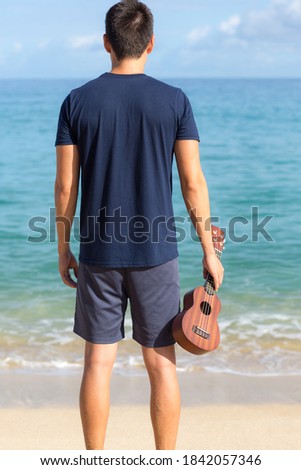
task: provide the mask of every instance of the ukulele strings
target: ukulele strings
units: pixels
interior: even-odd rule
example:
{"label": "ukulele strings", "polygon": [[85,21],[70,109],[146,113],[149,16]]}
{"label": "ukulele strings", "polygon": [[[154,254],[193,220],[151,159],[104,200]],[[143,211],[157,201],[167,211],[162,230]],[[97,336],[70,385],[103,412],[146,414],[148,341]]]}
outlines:
{"label": "ukulele strings", "polygon": [[208,320],[210,309],[210,296],[207,290],[207,286],[209,282],[210,273],[208,271],[206,278],[205,284],[204,285],[205,293],[204,298],[200,306],[202,314],[201,327],[204,331],[207,331],[208,325]]}
{"label": "ukulele strings", "polygon": [[[211,290],[215,291],[214,287],[214,281],[212,276],[208,272],[207,276],[204,288],[205,288],[205,292],[203,308],[204,310],[205,319],[202,319],[203,330],[207,331],[209,322],[210,320],[210,315],[212,308],[214,293],[214,291],[212,295]],[[220,251],[214,247],[216,255],[220,260],[221,255]],[[208,291],[206,288],[209,285]]]}
{"label": "ukulele strings", "polygon": [[208,329],[209,319],[211,307],[210,302],[210,297],[212,297],[209,292],[212,284],[210,281],[210,276],[212,279],[212,277],[208,271],[207,275],[206,280],[204,287],[205,291],[205,294],[203,302],[203,314],[205,318],[204,317],[202,323],[202,327],[206,332]]}
{"label": "ukulele strings", "polygon": [[[208,306],[206,313],[206,320],[205,324],[206,326],[206,330],[207,332],[209,321],[210,323],[210,316],[212,308],[214,295],[215,295],[215,288],[214,281],[213,277],[209,273],[207,277],[207,281],[210,285],[209,290],[210,288],[210,292],[213,291],[213,293],[208,294],[208,304],[207,302],[206,307]],[[220,253],[218,249],[214,247],[217,258],[220,259]]]}
{"label": "ukulele strings", "polygon": [[211,297],[206,288],[209,282],[210,274],[208,271],[204,287],[205,291],[205,297],[204,295],[203,305],[201,309],[203,315],[202,317],[201,328],[206,331],[207,331],[209,320],[210,308],[211,310],[210,301],[210,297]]}
{"label": "ukulele strings", "polygon": [[210,308],[209,299],[209,295],[207,289],[207,287],[209,280],[210,273],[208,271],[207,274],[204,286],[205,292],[204,298],[200,306],[201,312],[202,314],[201,323],[200,327],[205,331],[207,331],[208,325],[208,320]]}
{"label": "ukulele strings", "polygon": [[[205,295],[205,309],[204,307],[205,313],[205,331],[207,331],[209,322],[210,313],[212,306],[213,295],[210,292],[213,287],[212,288],[212,283],[211,279],[213,280],[212,276],[208,273],[206,282],[205,287],[206,294]],[[206,290],[206,286],[209,284],[208,290]]]}

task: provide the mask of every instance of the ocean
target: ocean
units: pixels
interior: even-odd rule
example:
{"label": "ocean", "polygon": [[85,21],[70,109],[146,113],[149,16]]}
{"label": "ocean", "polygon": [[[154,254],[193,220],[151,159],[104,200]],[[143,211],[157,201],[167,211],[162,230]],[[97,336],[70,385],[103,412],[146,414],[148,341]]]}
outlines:
{"label": "ocean", "polygon": [[[211,210],[215,223],[226,230],[226,247],[222,259],[225,269],[224,283],[218,294],[222,304],[219,320],[221,343],[217,350],[203,356],[193,356],[177,347],[179,373],[205,371],[247,375],[294,375],[301,373],[300,262],[301,152],[301,80],[209,79],[167,79],[168,83],[182,88],[190,98],[201,137],[201,160],[210,192]],[[1,246],[0,299],[0,372],[25,373],[70,374],[80,370],[83,363],[83,341],[72,333],[75,292],[62,284],[57,269],[57,254],[52,219],[55,154],[54,142],[60,104],[70,90],[82,84],[87,80],[1,80],[0,85]],[[182,294],[202,283],[202,251],[186,219],[184,240],[179,241],[181,288]],[[140,347],[131,338],[131,319],[127,312],[126,323],[126,338],[122,343],[115,367],[116,374],[145,375]],[[175,216],[188,218],[181,194],[175,166],[173,195]],[[72,243],[74,253],[79,253],[75,232]],[[33,219],[41,232],[33,231]]]}

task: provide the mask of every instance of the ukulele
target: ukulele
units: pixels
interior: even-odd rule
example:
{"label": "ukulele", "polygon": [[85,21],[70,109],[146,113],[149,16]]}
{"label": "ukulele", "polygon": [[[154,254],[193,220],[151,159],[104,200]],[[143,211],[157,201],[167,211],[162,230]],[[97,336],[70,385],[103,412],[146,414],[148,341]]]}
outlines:
{"label": "ukulele", "polygon": [[[185,294],[184,299],[184,305],[183,309],[175,318],[172,325],[172,331],[174,338],[179,345],[192,354],[199,355],[212,351],[218,347],[220,340],[220,335],[217,318],[221,308],[221,303],[214,290],[214,281],[211,275],[208,273],[205,284],[194,289]],[[216,226],[212,226],[212,237],[213,243],[217,257],[220,259],[224,248],[224,232]]]}

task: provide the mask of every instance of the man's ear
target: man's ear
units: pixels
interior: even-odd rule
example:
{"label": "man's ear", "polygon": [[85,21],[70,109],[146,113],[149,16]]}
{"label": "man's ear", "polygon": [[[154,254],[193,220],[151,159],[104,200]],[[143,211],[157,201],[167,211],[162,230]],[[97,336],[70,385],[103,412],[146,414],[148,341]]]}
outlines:
{"label": "man's ear", "polygon": [[103,41],[105,50],[109,53],[113,52],[112,51],[112,48],[110,43],[106,34],[104,34],[103,37]]}
{"label": "man's ear", "polygon": [[155,41],[155,36],[153,35],[148,45],[146,50],[148,55],[149,54],[152,52],[152,51],[154,47]]}

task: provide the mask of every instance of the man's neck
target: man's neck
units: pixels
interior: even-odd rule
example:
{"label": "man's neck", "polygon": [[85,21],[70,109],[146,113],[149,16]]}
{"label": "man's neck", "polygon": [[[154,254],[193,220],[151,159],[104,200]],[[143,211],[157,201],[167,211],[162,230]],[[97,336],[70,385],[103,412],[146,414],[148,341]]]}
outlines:
{"label": "man's neck", "polygon": [[113,61],[112,59],[112,66],[111,73],[118,74],[130,75],[131,74],[144,74],[145,63],[145,59],[146,58],[142,57],[138,59],[125,59],[121,61]]}

